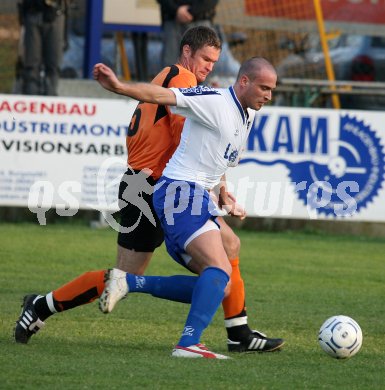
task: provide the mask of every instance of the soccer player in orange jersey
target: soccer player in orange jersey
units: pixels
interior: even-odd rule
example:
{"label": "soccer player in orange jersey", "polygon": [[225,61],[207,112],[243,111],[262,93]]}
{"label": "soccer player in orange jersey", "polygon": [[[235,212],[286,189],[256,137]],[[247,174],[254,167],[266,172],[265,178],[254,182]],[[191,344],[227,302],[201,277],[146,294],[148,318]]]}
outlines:
{"label": "soccer player in orange jersey", "polygon": [[[160,224],[152,205],[152,193],[142,193],[143,200],[147,202],[155,219],[155,226],[137,206],[129,202],[125,194],[129,189],[128,184],[131,176],[143,172],[151,172],[146,181],[153,187],[159,178],[166,164],[178,146],[183,125],[185,118],[171,113],[169,107],[140,102],[132,117],[126,140],[128,153],[128,169],[121,182],[119,190],[120,218],[121,229],[118,235],[118,248],[116,268],[137,275],[143,274],[151,259],[154,250],[162,244],[164,237]],[[281,339],[268,338],[263,333],[250,329],[246,313],[244,284],[239,269],[240,240],[222,218],[218,218],[223,244],[232,269],[231,278],[231,291],[222,303],[228,339],[228,350],[237,352],[268,351],[279,349],[285,342]],[[32,335],[44,326],[44,320],[55,313],[64,311],[93,301],[101,295],[105,286],[105,276],[108,270],[100,270],[85,273],[55,290],[43,296],[34,294],[25,296],[22,311],[15,328],[15,340],[20,343],[27,343]],[[200,26],[189,29],[183,36],[180,47],[180,57],[177,64],[164,68],[154,79],[152,83],[169,88],[192,87],[205,81],[218,59],[221,51],[221,43],[215,31],[207,27]],[[230,214],[243,218],[245,214],[236,209],[235,199],[225,191],[221,191],[220,204],[230,205]],[[136,228],[130,231],[135,224]]]}

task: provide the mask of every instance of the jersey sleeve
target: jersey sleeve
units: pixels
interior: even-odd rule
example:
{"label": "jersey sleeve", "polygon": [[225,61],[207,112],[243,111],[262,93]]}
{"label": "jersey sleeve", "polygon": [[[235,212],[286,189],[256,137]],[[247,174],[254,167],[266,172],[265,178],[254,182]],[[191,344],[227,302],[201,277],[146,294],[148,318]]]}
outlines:
{"label": "jersey sleeve", "polygon": [[204,86],[199,86],[191,88],[170,88],[175,93],[177,102],[176,106],[171,107],[171,112],[175,114],[181,115],[199,122],[207,127],[211,129],[218,130],[218,126],[220,123],[220,108],[223,103],[222,96],[219,90]]}

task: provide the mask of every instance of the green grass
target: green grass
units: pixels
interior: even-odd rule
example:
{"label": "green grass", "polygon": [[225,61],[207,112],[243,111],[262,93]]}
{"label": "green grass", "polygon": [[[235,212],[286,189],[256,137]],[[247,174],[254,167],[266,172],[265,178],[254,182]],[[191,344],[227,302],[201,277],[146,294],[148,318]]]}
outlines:
{"label": "green grass", "polygon": [[[115,260],[116,234],[113,230],[92,230],[85,226],[69,225],[0,224],[0,257],[1,263],[0,286],[0,389],[279,389],[384,389],[385,385],[385,254],[385,240],[314,233],[262,233],[239,231],[242,242],[241,267],[247,290],[249,324],[276,337],[283,337],[288,341],[282,351],[274,353],[232,355],[233,359],[226,361],[175,359],[170,357],[171,348],[178,340],[189,306],[153,298],[143,294],[132,294],[107,316],[100,313],[95,303],[56,315],[46,320],[46,327],[26,345],[15,344],[12,338],[13,324],[19,313],[21,297],[30,292],[46,293],[85,271],[113,266]],[[334,314],[351,315],[362,327],[364,338],[363,347],[356,357],[343,361],[330,358],[318,347],[317,336],[319,328],[325,319]],[[202,339],[216,352],[226,353],[226,337],[220,309]],[[162,246],[156,253],[148,273],[165,275],[183,272],[182,268],[170,260]]]}

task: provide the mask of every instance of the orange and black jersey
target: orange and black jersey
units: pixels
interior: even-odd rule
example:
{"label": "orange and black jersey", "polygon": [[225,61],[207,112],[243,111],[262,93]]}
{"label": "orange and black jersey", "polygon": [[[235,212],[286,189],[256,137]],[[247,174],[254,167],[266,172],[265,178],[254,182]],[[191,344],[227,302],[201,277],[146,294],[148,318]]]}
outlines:
{"label": "orange and black jersey", "polygon": [[[128,163],[131,168],[137,170],[148,168],[153,171],[151,176],[156,179],[160,177],[165,166],[178,146],[185,118],[171,113],[169,107],[161,105],[140,102],[135,111],[132,118],[126,140],[128,155]],[[186,88],[198,85],[195,75],[180,65],[173,65],[170,67],[166,67],[153,79],[152,83],[168,88],[174,87],[179,88]]]}

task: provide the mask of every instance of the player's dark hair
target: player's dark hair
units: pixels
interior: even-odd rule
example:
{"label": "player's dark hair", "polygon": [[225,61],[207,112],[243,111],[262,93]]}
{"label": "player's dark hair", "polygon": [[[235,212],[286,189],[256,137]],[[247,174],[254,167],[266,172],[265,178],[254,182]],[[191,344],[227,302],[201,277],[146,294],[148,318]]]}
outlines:
{"label": "player's dark hair", "polygon": [[263,69],[267,68],[274,72],[276,72],[275,68],[274,67],[269,61],[262,57],[253,57],[243,62],[239,70],[237,77],[237,81],[242,77],[240,76],[246,75],[252,82],[261,71]]}
{"label": "player's dark hair", "polygon": [[199,49],[203,48],[205,46],[209,46],[214,47],[221,50],[222,44],[220,39],[215,30],[209,27],[203,26],[197,26],[189,29],[185,32],[181,40],[179,54],[181,55],[183,51],[183,47],[186,45],[189,45],[191,49],[193,54]]}

